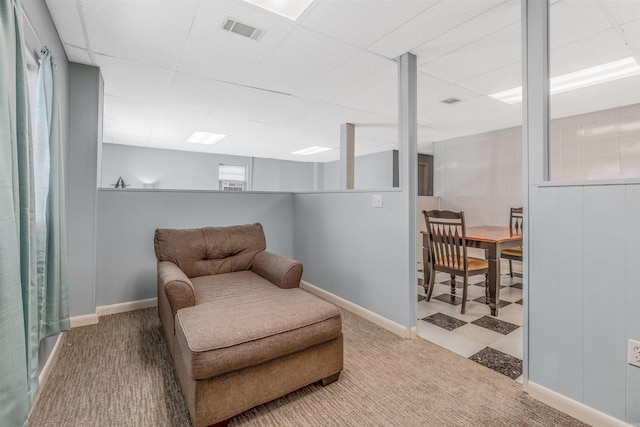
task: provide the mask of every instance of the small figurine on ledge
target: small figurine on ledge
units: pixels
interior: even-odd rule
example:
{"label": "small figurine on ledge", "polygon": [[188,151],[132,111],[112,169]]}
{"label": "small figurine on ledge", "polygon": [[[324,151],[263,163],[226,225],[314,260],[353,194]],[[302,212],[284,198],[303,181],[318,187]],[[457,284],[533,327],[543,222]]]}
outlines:
{"label": "small figurine on ledge", "polygon": [[115,188],[126,188],[127,186],[124,181],[122,177],[121,178],[120,176],[115,185]]}

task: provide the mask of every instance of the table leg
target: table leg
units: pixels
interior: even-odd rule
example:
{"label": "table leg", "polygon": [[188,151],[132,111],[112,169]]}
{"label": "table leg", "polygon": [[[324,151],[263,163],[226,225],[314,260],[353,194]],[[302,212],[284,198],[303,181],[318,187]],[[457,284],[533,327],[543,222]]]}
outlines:
{"label": "table leg", "polygon": [[488,258],[489,270],[488,274],[489,278],[489,304],[492,316],[498,316],[499,306],[500,276],[500,250],[499,246],[492,246],[488,252]]}

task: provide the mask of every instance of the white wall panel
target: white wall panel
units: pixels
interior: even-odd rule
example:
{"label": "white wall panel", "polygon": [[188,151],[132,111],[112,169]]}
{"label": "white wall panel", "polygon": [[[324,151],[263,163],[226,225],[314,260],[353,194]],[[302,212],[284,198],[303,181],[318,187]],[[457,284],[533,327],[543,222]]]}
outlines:
{"label": "white wall panel", "polygon": [[625,313],[623,300],[625,293],[625,186],[584,186],[584,228],[585,232],[584,257],[584,324],[585,340],[584,363],[585,376],[584,385],[584,403],[618,418],[624,418],[625,414]]}
{"label": "white wall panel", "polygon": [[558,391],[574,400],[583,401],[584,339],[584,248],[585,238],[584,233],[583,214],[584,208],[582,187],[565,187],[558,189],[558,221],[559,225],[557,239],[559,243],[558,254],[558,333],[561,338],[558,344]]}
{"label": "white wall panel", "polygon": [[558,296],[559,248],[558,235],[559,231],[558,212],[558,188],[531,188],[529,194],[529,246],[530,250],[529,258],[529,378],[535,382],[557,391],[559,363],[558,359],[559,343],[558,314],[560,309]]}
{"label": "white wall panel", "polygon": [[97,282],[97,306],[134,301],[156,297],[156,261],[153,244],[155,228],[193,228],[205,226],[219,226],[260,222],[264,226],[268,250],[287,256],[293,257],[292,212],[292,194],[281,193],[249,194],[237,194],[206,192],[120,190],[99,190],[99,204]]}

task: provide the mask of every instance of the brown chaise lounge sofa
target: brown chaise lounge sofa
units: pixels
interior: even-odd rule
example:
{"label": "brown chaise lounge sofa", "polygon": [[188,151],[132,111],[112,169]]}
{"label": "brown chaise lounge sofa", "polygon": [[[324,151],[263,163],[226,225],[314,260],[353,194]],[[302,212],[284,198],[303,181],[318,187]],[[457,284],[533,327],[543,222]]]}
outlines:
{"label": "brown chaise lounge sofa", "polygon": [[325,385],[337,380],[343,366],[343,338],[340,312],[335,306],[298,288],[302,273],[302,263],[266,251],[265,236],[261,224],[193,229],[156,229],[154,240],[158,275],[158,312],[181,387],[194,426],[226,425],[231,417],[258,405],[272,400],[317,381]]}

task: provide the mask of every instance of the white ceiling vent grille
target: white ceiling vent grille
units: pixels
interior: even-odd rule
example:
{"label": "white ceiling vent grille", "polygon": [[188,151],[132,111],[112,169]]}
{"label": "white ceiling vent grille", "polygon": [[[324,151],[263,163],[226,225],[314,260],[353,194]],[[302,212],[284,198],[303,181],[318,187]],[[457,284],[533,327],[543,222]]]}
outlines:
{"label": "white ceiling vent grille", "polygon": [[441,102],[447,104],[454,104],[462,101],[460,100],[462,99],[454,98],[453,97],[440,101]]}
{"label": "white ceiling vent grille", "polygon": [[262,38],[266,31],[237,21],[233,19],[227,18],[223,25],[223,29],[249,38],[257,41]]}

